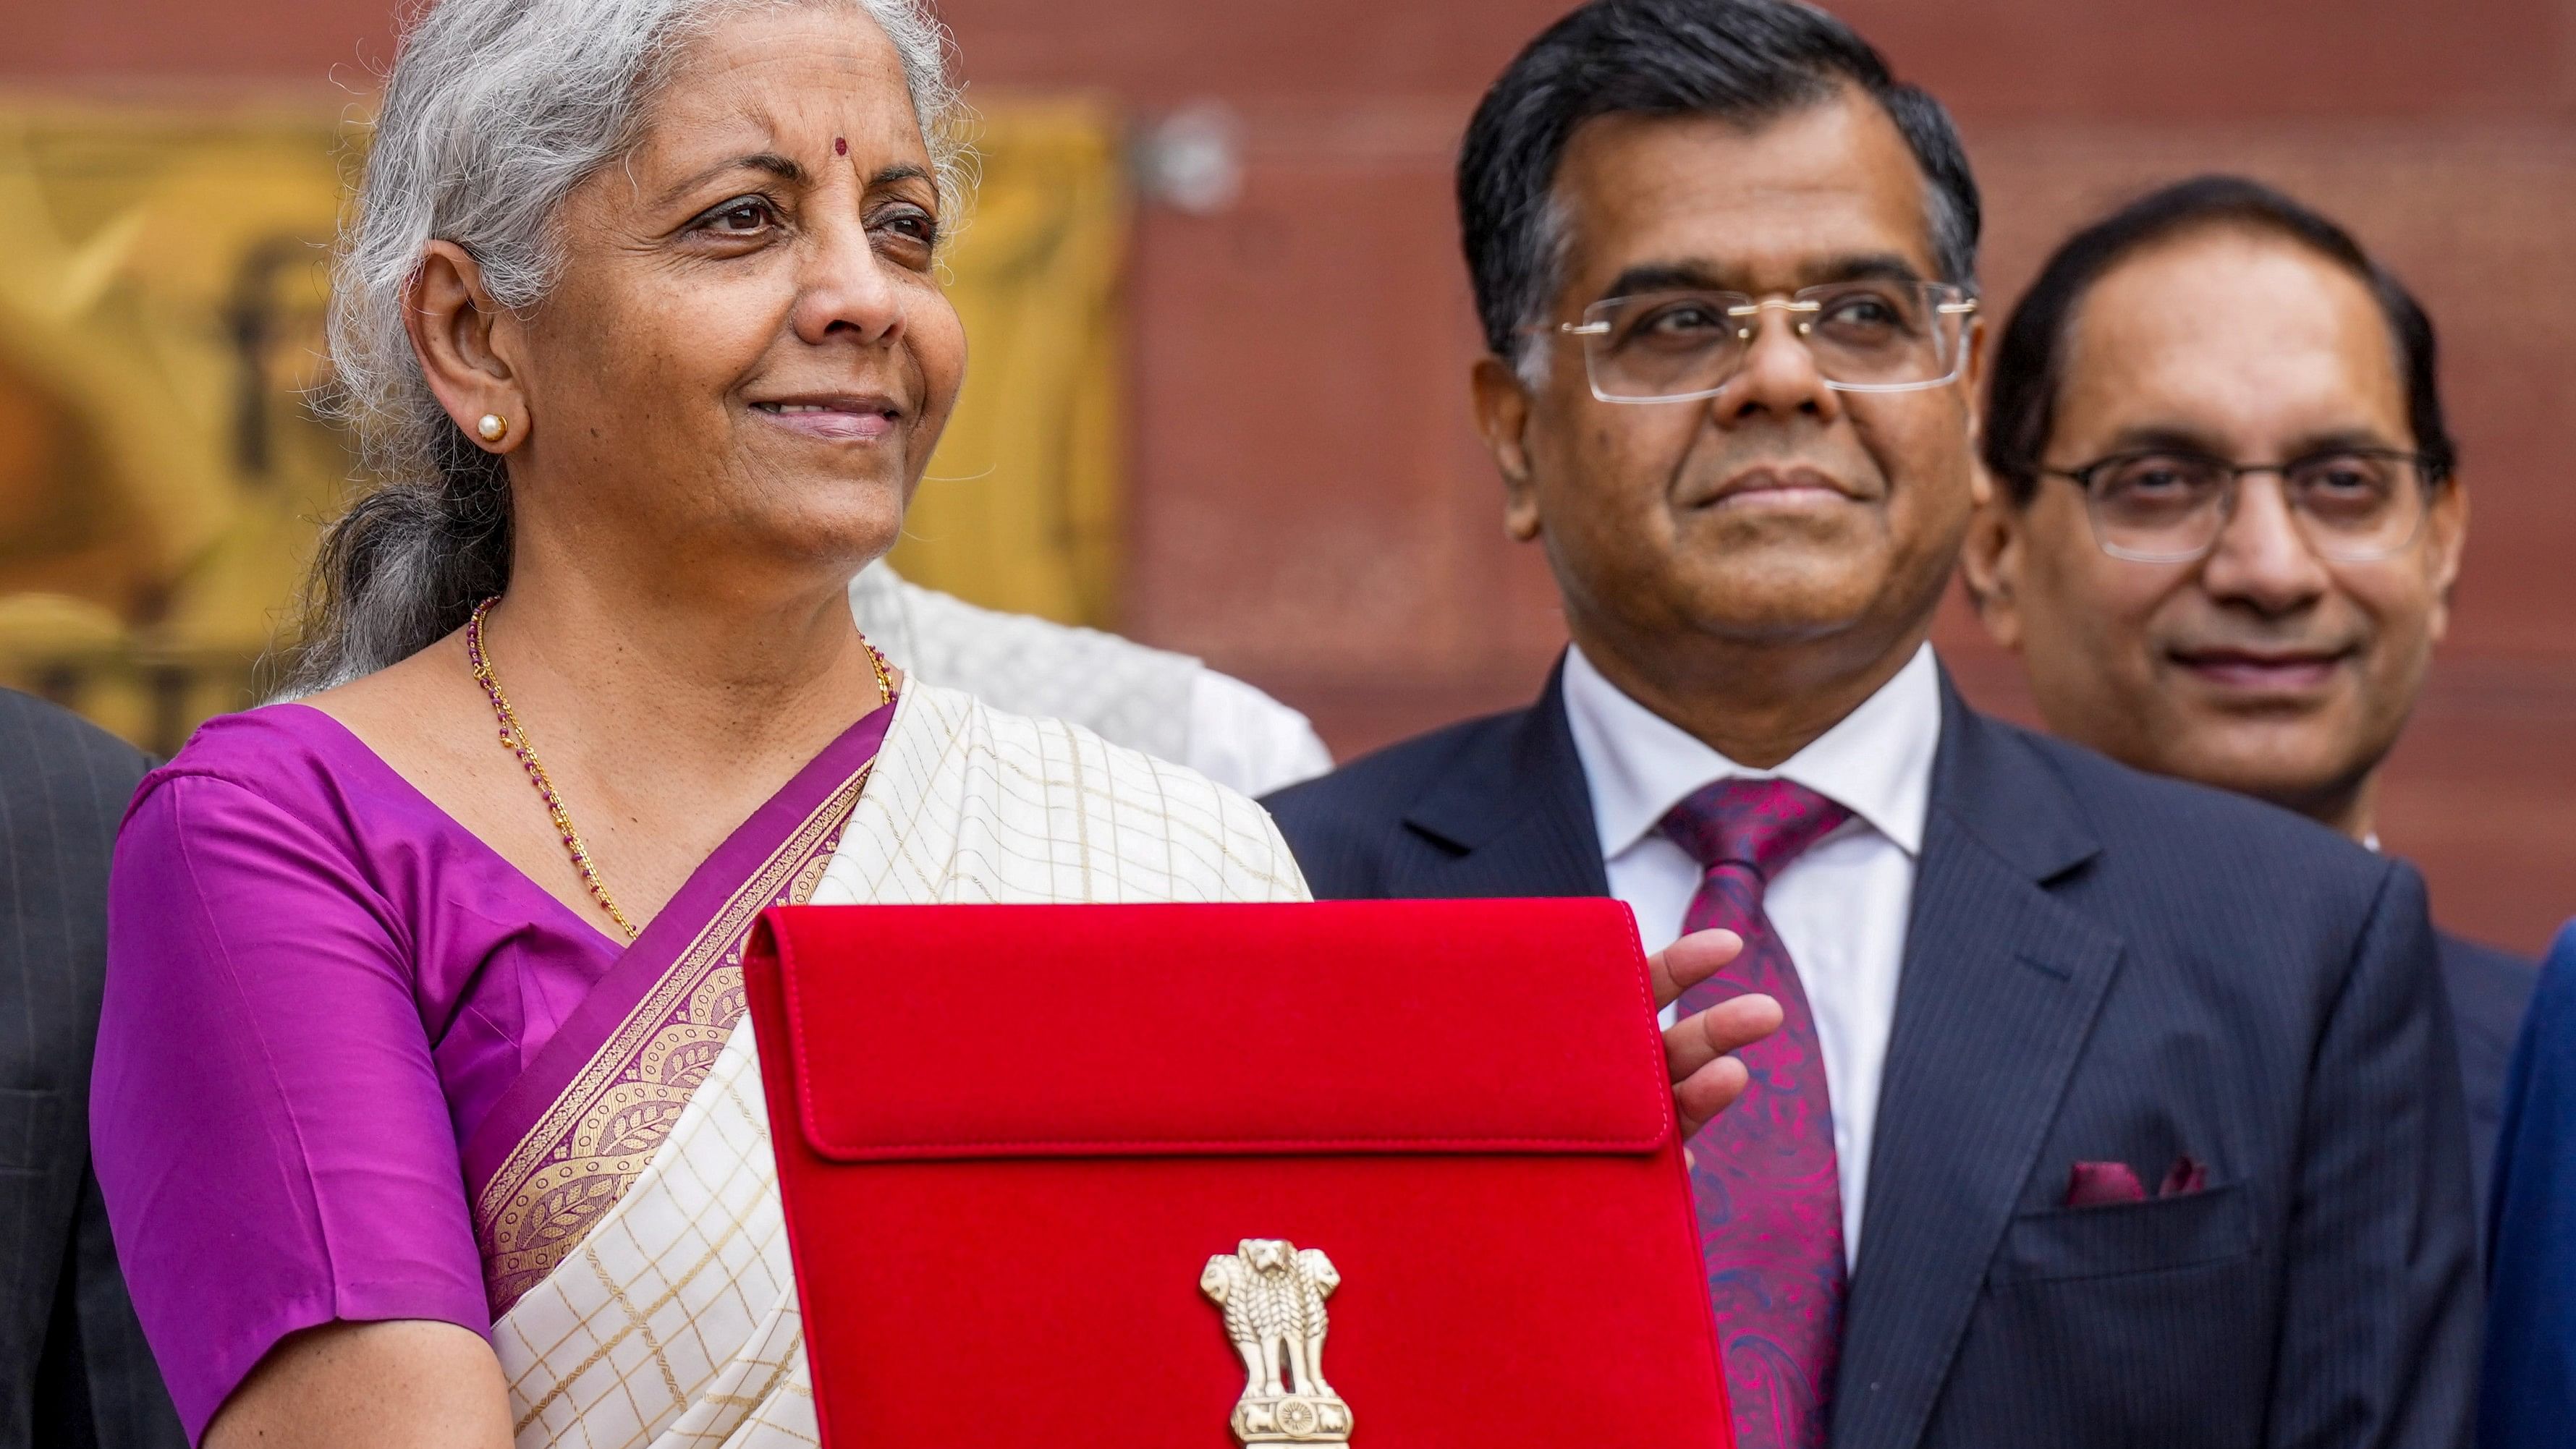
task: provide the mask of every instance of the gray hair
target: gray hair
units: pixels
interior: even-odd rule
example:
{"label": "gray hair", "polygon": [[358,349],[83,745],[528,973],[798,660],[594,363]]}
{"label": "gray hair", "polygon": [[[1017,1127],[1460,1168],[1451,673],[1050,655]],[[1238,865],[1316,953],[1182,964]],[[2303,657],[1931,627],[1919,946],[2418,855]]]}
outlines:
{"label": "gray hair", "polygon": [[327,403],[355,432],[369,487],[325,533],[308,591],[304,624],[287,680],[289,694],[326,688],[398,662],[460,627],[478,600],[501,592],[509,577],[512,514],[505,466],[466,438],[433,395],[405,327],[406,297],[430,241],[448,240],[474,256],[493,301],[517,313],[535,307],[555,282],[562,260],[556,217],[569,194],[638,143],[648,107],[686,41],[723,16],[757,6],[834,5],[861,10],[878,24],[896,49],[948,214],[956,214],[969,181],[961,96],[949,72],[950,38],[923,0],[436,0],[405,37],[385,86],[355,204],[338,243],[328,334],[335,378]]}

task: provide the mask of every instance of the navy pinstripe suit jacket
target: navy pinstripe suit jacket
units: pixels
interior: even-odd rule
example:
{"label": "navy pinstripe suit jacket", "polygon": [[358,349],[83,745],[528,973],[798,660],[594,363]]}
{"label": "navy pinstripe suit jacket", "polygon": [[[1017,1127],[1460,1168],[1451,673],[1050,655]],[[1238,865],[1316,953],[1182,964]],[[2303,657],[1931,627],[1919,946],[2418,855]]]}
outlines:
{"label": "navy pinstripe suit jacket", "polygon": [[[2480,1306],[2459,1071],[2419,876],[2268,805],[2139,773],[1968,711],[1944,677],[1943,724],[1847,1312],[1832,1427],[1834,1449],[2214,1449],[2218,1446],[2449,1449],[2468,1443]],[[1320,898],[1606,895],[1586,786],[1554,681],[1536,706],[1406,742],[1267,800]],[[2064,1207],[2075,1162],[2123,1161],[2150,1185],[2186,1154],[2207,1168],[2202,1192],[2110,1207]]]}
{"label": "navy pinstripe suit jacket", "polygon": [[87,1097],[103,980],[107,875],[115,833],[146,762],[139,752],[66,712],[13,691],[0,690],[0,1449],[141,1449],[186,1443],[126,1295],[89,1160]]}

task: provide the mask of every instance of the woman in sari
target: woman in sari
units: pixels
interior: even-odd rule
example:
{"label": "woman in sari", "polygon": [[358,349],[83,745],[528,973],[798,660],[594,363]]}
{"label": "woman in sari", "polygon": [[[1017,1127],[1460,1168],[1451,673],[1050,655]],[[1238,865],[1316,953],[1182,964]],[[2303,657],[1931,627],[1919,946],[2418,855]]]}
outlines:
{"label": "woman in sari", "polygon": [[[775,902],[1265,901],[1303,898],[1297,868],[1260,809],[1184,770],[893,675],[854,629],[844,586],[890,544],[960,386],[966,346],[936,270],[960,175],[942,33],[915,0],[444,0],[414,27],[391,75],[334,291],[333,359],[377,484],[327,536],[301,666],[305,698],[212,722],[139,792],[120,843],[93,1119],[98,1170],[137,1307],[191,1436],[213,1446],[809,1445],[815,1426],[739,967],[754,917]],[[1686,1126],[1733,1099],[1744,1073],[1722,1054],[1771,1024],[1769,1003],[1742,1000],[1675,1026],[1667,1039]],[[1732,952],[1701,939],[1656,963],[1666,1000]],[[1049,1030],[996,1000],[987,1053]]]}

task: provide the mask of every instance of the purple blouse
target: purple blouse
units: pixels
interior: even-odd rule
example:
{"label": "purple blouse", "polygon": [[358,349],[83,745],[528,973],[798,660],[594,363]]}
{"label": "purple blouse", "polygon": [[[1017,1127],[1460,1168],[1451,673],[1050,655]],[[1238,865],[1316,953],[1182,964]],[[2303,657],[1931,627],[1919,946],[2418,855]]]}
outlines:
{"label": "purple blouse", "polygon": [[488,1334],[491,1316],[460,1163],[460,1144],[626,949],[456,823],[326,713],[282,704],[209,722],[171,763],[143,780],[119,840],[111,889],[108,975],[93,1091],[94,1158],[131,1293],[192,1441],[265,1353],[287,1334],[334,1320],[432,1319]]}

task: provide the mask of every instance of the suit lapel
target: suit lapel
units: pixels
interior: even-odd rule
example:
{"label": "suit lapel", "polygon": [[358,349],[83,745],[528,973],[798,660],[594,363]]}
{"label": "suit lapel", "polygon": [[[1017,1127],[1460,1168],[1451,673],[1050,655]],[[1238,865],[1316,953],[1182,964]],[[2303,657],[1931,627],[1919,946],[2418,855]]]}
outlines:
{"label": "suit lapel", "polygon": [[[2122,955],[2119,939],[2053,897],[2049,885],[2081,867],[2097,850],[2075,802],[2051,768],[2024,741],[1966,709],[1944,676],[1942,733],[1876,1127],[1866,1224],[1847,1313],[1831,1440],[1836,1449],[1915,1449],[1964,1334],[1995,1248],[2015,1209]],[[1561,668],[1539,700],[1511,726],[1464,752],[1424,790],[1404,816],[1408,827],[1442,848],[1414,867],[1398,894],[1431,898],[1608,895],[1589,794],[1562,705]]]}
{"label": "suit lapel", "polygon": [[1944,677],[1943,730],[1878,1113],[1861,1247],[1848,1302],[1831,1437],[1835,1449],[1911,1449],[1919,1442],[1978,1299],[1991,1258],[2015,1209],[2122,955],[2119,939],[2052,897],[2047,883],[2080,867],[2097,849],[2062,781],[2023,740],[1965,709]]}
{"label": "suit lapel", "polygon": [[1443,848],[1420,862],[1396,894],[1415,897],[1458,898],[1607,896],[1609,889],[1586,784],[1563,706],[1561,661],[1539,700],[1507,729],[1462,754],[1422,792],[1405,815],[1406,826]]}

